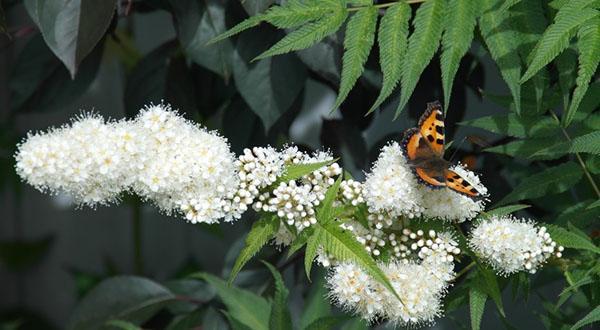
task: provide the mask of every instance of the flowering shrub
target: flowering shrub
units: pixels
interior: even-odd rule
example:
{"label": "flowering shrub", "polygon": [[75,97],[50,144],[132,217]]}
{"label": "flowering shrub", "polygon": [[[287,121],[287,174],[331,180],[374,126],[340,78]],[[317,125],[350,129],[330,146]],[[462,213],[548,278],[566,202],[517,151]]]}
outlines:
{"label": "flowering shrub", "polygon": [[[291,145],[279,151],[271,147],[255,147],[245,150],[236,160],[225,138],[185,120],[166,104],[147,106],[132,120],[107,122],[97,115],[89,114],[74,118],[71,124],[28,136],[20,145],[16,156],[16,170],[23,180],[43,192],[69,194],[82,205],[93,206],[118,202],[123,193],[133,193],[154,204],[165,214],[181,217],[192,223],[229,222],[238,219],[251,208],[261,216],[251,231],[231,273],[232,281],[244,265],[263,245],[271,241],[280,248],[289,247],[293,252],[305,245],[305,267],[308,276],[314,260],[329,269],[326,283],[332,303],[370,322],[387,320],[397,325],[412,325],[432,322],[443,313],[443,300],[448,288],[459,277],[454,270],[456,261],[467,255],[490,265],[502,276],[521,271],[535,273],[548,259],[561,257],[563,247],[557,245],[545,227],[536,228],[532,221],[517,220],[501,211],[484,212],[487,198],[472,199],[449,189],[435,190],[417,182],[397,142],[385,145],[364,182],[343,178],[342,170],[329,152],[318,152],[310,155]],[[483,194],[487,191],[477,175],[459,165],[452,168]],[[473,219],[484,214],[472,230],[466,243],[461,228],[449,226]]]}

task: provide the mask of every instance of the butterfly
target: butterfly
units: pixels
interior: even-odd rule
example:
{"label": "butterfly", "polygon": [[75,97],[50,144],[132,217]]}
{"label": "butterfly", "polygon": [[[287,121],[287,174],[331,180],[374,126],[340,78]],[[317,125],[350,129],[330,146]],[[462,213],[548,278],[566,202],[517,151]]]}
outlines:
{"label": "butterfly", "polygon": [[444,132],[444,116],[441,105],[438,101],[427,103],[427,108],[419,120],[417,127],[406,130],[402,142],[402,149],[409,165],[420,182],[434,189],[446,187],[464,195],[471,197],[481,197],[481,193],[459,174],[449,168],[450,162],[443,158],[445,145]]}

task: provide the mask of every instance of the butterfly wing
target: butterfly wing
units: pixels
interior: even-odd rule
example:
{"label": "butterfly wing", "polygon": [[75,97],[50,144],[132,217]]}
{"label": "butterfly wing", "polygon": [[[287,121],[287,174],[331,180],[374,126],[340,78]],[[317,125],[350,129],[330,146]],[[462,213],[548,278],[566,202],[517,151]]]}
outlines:
{"label": "butterfly wing", "polygon": [[419,130],[421,134],[429,144],[431,149],[437,157],[443,157],[444,151],[444,116],[441,105],[438,101],[427,103],[427,108],[425,112],[421,117],[418,124]]}
{"label": "butterfly wing", "polygon": [[427,163],[427,161],[437,156],[431,147],[431,146],[425,139],[418,128],[413,128],[406,131],[402,143],[402,149],[404,154],[408,161],[409,165],[421,183],[425,184],[433,188],[446,186],[445,179],[442,171],[431,169],[421,166]]}
{"label": "butterfly wing", "polygon": [[447,187],[457,192],[470,197],[479,197],[482,195],[478,191],[463,178],[455,172],[451,170],[445,170],[445,182]]}

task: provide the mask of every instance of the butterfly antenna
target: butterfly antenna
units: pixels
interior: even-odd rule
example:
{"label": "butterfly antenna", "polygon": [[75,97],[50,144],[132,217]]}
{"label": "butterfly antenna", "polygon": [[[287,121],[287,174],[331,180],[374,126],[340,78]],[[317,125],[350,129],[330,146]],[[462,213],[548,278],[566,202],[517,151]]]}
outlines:
{"label": "butterfly antenna", "polygon": [[457,145],[449,160],[449,162],[452,162],[453,159],[456,155],[463,143],[465,142],[466,138],[465,136],[461,141],[458,146]]}

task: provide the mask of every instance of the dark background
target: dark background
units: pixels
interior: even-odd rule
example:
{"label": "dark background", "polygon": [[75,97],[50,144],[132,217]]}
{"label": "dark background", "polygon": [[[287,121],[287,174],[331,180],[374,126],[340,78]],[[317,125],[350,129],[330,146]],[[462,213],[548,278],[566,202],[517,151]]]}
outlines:
{"label": "dark background", "polygon": [[[186,116],[220,132],[229,139],[236,153],[246,146],[271,144],[278,146],[289,141],[309,149],[325,148],[340,156],[343,167],[361,178],[386,142],[398,138],[403,130],[414,125],[427,102],[442,98],[438,58],[434,59],[423,75],[407,108],[396,121],[392,121],[398,94],[372,115],[363,116],[377,96],[380,76],[376,51],[372,54],[365,73],[339,111],[328,113],[335,99],[340,68],[341,38],[328,38],[327,43],[332,56],[315,48],[300,55],[286,55],[273,60],[270,93],[288,105],[283,116],[267,131],[250,105],[252,97],[238,90],[243,83],[256,84],[249,75],[226,79],[182,56],[171,14],[155,5],[158,1],[136,5],[128,16],[121,14],[110,29],[131,37],[130,45],[121,47],[109,35],[103,46],[94,50],[98,63],[97,72],[93,63],[83,63],[75,83],[70,80],[65,69],[41,42],[40,36],[21,4],[5,1],[4,5],[8,29],[12,36],[0,35],[0,121],[2,130],[0,190],[0,323],[18,316],[25,319],[42,319],[46,326],[63,327],[79,297],[102,278],[111,274],[135,273],[131,219],[134,208],[126,203],[116,206],[78,209],[66,195],[47,196],[18,181],[12,168],[15,143],[29,132],[61,125],[82,111],[94,111],[112,119],[131,116],[146,102],[170,102]],[[142,241],[143,275],[163,281],[186,269],[203,270],[225,275],[240,247],[240,240],[251,224],[251,216],[232,224],[213,226],[191,225],[180,219],[162,216],[152,206],[142,206]],[[446,122],[448,140],[456,140],[455,146],[466,136],[476,135],[493,144],[495,138],[482,132],[457,125],[460,121],[507,111],[481,97],[480,90],[496,94],[507,94],[507,89],[492,61],[481,53],[476,43],[461,65]],[[500,199],[511,188],[504,178],[506,160],[492,154],[482,153],[479,146],[465,141],[454,160],[473,161],[473,169],[481,173],[494,201]],[[241,35],[236,46],[241,57],[254,57],[282,33],[266,28],[260,28]],[[540,328],[540,321],[530,317],[539,304],[535,296],[526,304],[521,300],[514,306],[509,293],[504,303],[510,320],[520,328]],[[56,65],[54,76],[43,81],[30,72],[41,59],[49,60],[46,65]],[[233,22],[246,15],[244,8],[235,1],[230,1]],[[485,315],[484,325],[501,324],[491,307]],[[28,87],[38,93],[19,106],[14,105]],[[434,328],[455,328],[457,324],[445,319]],[[469,318],[463,307],[456,317],[462,324]],[[127,47],[139,56],[123,55]],[[290,97],[290,84],[297,85],[295,94]],[[320,60],[322,54],[329,62]],[[262,88],[255,93],[266,93]]]}

